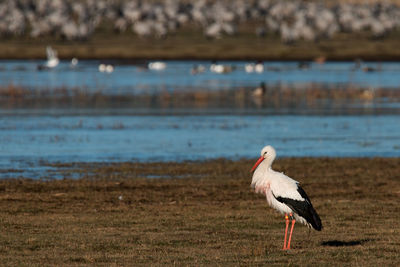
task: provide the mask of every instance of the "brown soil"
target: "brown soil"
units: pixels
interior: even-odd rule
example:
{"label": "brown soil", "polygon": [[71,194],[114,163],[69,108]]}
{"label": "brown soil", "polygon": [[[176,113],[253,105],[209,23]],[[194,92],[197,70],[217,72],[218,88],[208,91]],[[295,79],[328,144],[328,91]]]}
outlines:
{"label": "brown soil", "polygon": [[339,33],[332,39],[313,42],[299,41],[293,44],[283,44],[278,36],[272,35],[260,38],[255,35],[255,29],[264,22],[254,21],[240,26],[236,36],[225,36],[221,39],[211,40],[205,38],[200,29],[195,26],[187,26],[161,40],[154,38],[139,38],[132,33],[118,34],[114,32],[106,25],[93,35],[89,40],[77,42],[70,42],[54,37],[43,37],[39,39],[32,39],[27,36],[14,38],[2,38],[0,45],[0,59],[45,59],[45,46],[50,45],[57,50],[60,58],[69,59],[76,57],[80,59],[126,59],[130,60],[149,59],[172,59],[243,60],[313,60],[317,58],[324,58],[328,60],[353,60],[357,59],[381,61],[387,61],[400,60],[400,52],[398,48],[400,36],[399,32],[394,32],[382,39],[372,39],[370,33],[364,32],[355,34]]}

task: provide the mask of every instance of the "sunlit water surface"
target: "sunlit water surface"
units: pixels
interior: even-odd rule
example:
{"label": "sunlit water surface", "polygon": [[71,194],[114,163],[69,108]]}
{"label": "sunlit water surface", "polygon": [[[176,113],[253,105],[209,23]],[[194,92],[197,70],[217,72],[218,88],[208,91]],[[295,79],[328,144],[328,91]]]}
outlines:
{"label": "sunlit water surface", "polygon": [[124,161],[168,161],[201,160],[223,157],[231,159],[248,158],[257,158],[262,147],[269,143],[276,148],[279,157],[297,156],[360,157],[400,157],[400,118],[396,116],[228,116],[214,115],[216,116],[8,116],[0,118],[0,169],[15,169],[17,173],[12,171],[0,173],[2,177],[22,176],[35,178],[44,177],[43,172],[50,170],[40,164],[51,162],[101,162]]}

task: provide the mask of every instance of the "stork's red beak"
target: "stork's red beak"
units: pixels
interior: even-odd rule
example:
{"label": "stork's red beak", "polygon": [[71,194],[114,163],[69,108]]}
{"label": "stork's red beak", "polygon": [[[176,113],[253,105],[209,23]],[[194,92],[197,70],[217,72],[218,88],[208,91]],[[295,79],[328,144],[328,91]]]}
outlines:
{"label": "stork's red beak", "polygon": [[251,170],[251,172],[255,171],[255,170],[258,166],[264,159],[265,159],[262,155],[257,161]]}

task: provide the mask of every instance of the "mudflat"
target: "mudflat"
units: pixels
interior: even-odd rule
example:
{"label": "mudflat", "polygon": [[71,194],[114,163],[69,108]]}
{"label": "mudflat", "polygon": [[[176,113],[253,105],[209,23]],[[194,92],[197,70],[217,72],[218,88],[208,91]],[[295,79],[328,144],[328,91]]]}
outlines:
{"label": "mudflat", "polygon": [[254,34],[255,25],[250,23],[240,27],[238,35],[232,36],[225,36],[221,39],[211,40],[206,38],[199,29],[193,26],[184,27],[177,32],[162,39],[150,38],[140,38],[132,33],[118,34],[107,28],[102,28],[86,41],[67,41],[53,37],[45,37],[38,39],[32,39],[25,36],[20,37],[4,38],[0,44],[0,59],[42,59],[46,57],[45,50],[46,46],[50,45],[57,50],[60,58],[69,60],[74,57],[81,59],[97,59],[101,60],[110,59],[121,60],[184,59],[227,60],[310,60],[318,59],[335,60],[353,60],[358,59],[380,61],[389,61],[400,60],[400,53],[398,46],[400,35],[398,31],[391,33],[383,39],[371,39],[368,33],[338,33],[331,39],[323,39],[315,42],[305,41],[299,41],[292,44],[284,44],[278,36],[270,35],[260,38]]}

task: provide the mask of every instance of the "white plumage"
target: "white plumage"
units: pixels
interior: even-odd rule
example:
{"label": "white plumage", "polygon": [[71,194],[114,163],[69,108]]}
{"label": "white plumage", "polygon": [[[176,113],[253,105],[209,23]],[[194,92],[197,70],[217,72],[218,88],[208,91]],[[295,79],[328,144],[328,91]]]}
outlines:
{"label": "white plumage", "polygon": [[155,61],[157,62],[152,62],[148,64],[148,68],[151,70],[160,71],[165,69],[167,65],[165,62]]}
{"label": "white plumage", "polygon": [[54,68],[59,64],[59,60],[57,56],[57,51],[53,49],[49,46],[47,46],[46,49],[47,60],[46,65],[47,68]]}
{"label": "white plumage", "polygon": [[[314,209],[309,198],[308,197],[297,181],[289,177],[282,173],[274,171],[271,166],[276,156],[276,152],[272,146],[265,146],[261,152],[261,156],[253,168],[254,173],[252,179],[251,187],[255,190],[256,193],[260,193],[266,196],[267,203],[273,208],[287,216],[289,214],[296,219],[292,221],[292,228],[293,230],[294,221],[296,220],[304,224],[317,230],[321,230],[322,226],[320,218]],[[289,247],[284,247],[284,249],[290,249],[290,240],[289,242]],[[285,245],[286,243],[286,234],[285,236]]]}

